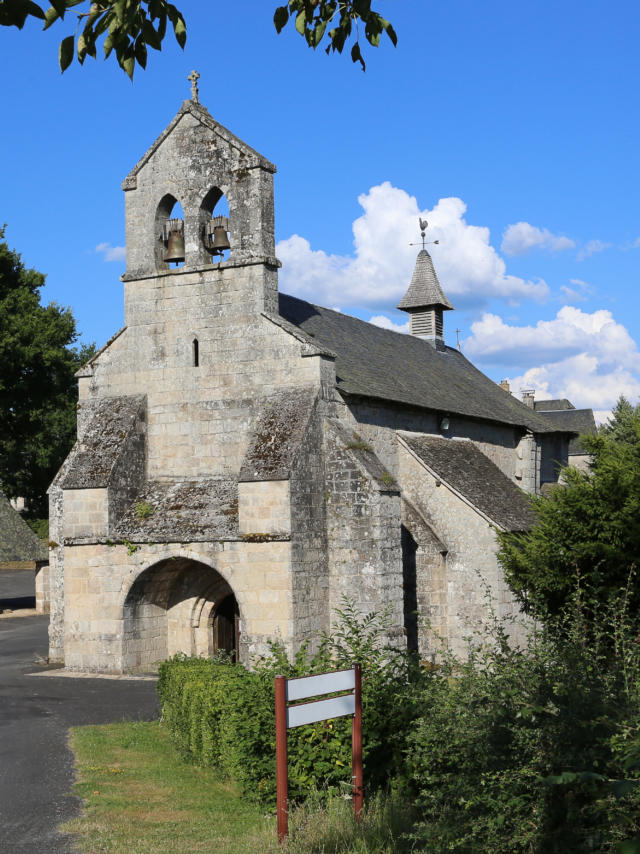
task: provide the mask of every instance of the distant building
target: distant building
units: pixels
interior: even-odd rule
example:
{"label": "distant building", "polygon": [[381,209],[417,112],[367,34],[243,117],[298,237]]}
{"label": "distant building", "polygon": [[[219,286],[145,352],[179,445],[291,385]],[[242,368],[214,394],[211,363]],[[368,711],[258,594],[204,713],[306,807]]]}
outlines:
{"label": "distant building", "polygon": [[[429,253],[421,249],[402,309],[410,314],[411,335],[403,335],[278,292],[278,261],[275,254],[272,164],[213,119],[193,96],[125,179],[127,268],[124,277],[126,325],[79,372],[78,440],[50,489],[52,541],[50,655],[70,668],[118,672],[145,667],[178,651],[203,656],[225,648],[247,663],[277,638],[292,650],[316,632],[330,628],[333,610],[348,595],[363,613],[388,608],[393,622],[390,638],[428,657],[437,649],[436,632],[458,652],[471,628],[488,618],[487,595],[498,616],[518,611],[496,559],[496,531],[525,531],[534,520],[526,496],[557,480],[557,462],[566,463],[571,433],[499,388],[445,341],[442,313],[453,308],[442,290]],[[226,196],[229,219],[215,207]],[[416,612],[431,620],[430,630]]]}
{"label": "distant building", "polygon": [[534,410],[550,420],[553,425],[559,430],[570,431],[575,434],[569,442],[568,455],[568,464],[584,471],[588,470],[591,458],[581,442],[581,436],[597,434],[597,429],[592,409],[576,409],[568,399],[548,399],[534,402]]}
{"label": "distant building", "polygon": [[35,570],[36,578],[36,606],[38,611],[42,613],[47,612],[49,607],[48,548],[31,529],[12,505],[2,492],[0,492],[0,567],[19,565],[24,565]]}

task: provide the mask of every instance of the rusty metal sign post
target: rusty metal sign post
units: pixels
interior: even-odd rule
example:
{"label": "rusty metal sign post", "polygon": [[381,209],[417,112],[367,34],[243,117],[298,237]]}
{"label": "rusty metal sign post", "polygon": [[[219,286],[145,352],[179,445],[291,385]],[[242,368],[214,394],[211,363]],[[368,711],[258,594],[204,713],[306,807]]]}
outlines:
{"label": "rusty metal sign post", "polygon": [[[275,676],[276,773],[277,805],[277,825],[278,839],[282,843],[288,834],[288,776],[287,753],[287,730],[306,724],[348,715],[352,715],[352,757],[353,807],[356,820],[361,821],[363,805],[362,736],[361,671],[359,664],[355,664],[350,669],[291,679],[280,676]],[[339,696],[299,703],[295,701],[343,691]]]}

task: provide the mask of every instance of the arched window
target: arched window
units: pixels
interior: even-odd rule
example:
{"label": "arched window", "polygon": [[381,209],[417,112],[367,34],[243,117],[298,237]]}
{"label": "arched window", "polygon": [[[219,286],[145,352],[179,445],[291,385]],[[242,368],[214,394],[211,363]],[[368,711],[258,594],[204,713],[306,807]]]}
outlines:
{"label": "arched window", "polygon": [[159,270],[163,270],[183,266],[185,258],[184,215],[179,201],[170,194],[166,194],[158,205],[155,221],[156,241],[156,265]]}
{"label": "arched window", "polygon": [[193,338],[192,344],[193,366],[195,367],[199,367],[199,343],[197,338]]}

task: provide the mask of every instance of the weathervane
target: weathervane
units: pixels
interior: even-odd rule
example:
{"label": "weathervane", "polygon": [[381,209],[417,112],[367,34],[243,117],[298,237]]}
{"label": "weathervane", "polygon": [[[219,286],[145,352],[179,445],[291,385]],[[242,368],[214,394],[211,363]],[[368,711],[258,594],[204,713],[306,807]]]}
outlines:
{"label": "weathervane", "polygon": [[[425,241],[425,233],[428,226],[428,221],[421,218],[419,218],[419,224],[421,232],[421,236],[422,248],[424,250],[427,244],[439,244],[439,240],[431,241]],[[416,243],[411,243],[409,245],[411,246],[420,245]]]}
{"label": "weathervane", "polygon": [[198,86],[197,82],[201,75],[196,71],[192,70],[190,74],[187,78],[191,83],[191,100],[195,102],[195,103],[199,103],[199,99]]}

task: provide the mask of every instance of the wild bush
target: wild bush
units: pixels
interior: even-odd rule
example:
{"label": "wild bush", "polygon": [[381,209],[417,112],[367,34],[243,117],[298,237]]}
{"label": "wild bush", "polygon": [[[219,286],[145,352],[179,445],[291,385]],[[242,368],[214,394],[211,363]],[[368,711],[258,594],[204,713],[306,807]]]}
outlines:
{"label": "wild bush", "polygon": [[640,744],[639,648],[637,624],[619,603],[617,609],[603,609],[595,633],[592,607],[587,630],[578,599],[572,612],[550,627],[532,629],[526,649],[511,648],[500,626],[470,645],[468,658],[463,662],[447,656],[422,693],[422,712],[407,740],[407,774],[421,821],[414,838],[421,849],[434,853],[491,851],[495,854],[549,854],[616,851],[618,843],[640,832],[639,748]]}
{"label": "wild bush", "polygon": [[[214,661],[177,656],[161,665],[158,686],[163,719],[179,750],[192,761],[219,768],[221,773],[237,780],[247,796],[269,804],[275,802],[275,755],[274,678],[276,674],[292,677],[348,667],[359,661],[363,675],[363,763],[369,791],[382,787],[401,772],[408,729],[417,713],[415,702],[417,669],[409,656],[387,646],[389,615],[372,613],[363,619],[346,599],[338,613],[338,622],[331,635],[323,635],[314,654],[306,643],[290,662],[282,645],[272,644],[270,655],[256,663],[253,671],[232,663],[228,657],[217,657]],[[296,728],[288,732],[289,790],[292,801],[318,792],[333,793],[351,790],[351,721],[347,717]]]}

